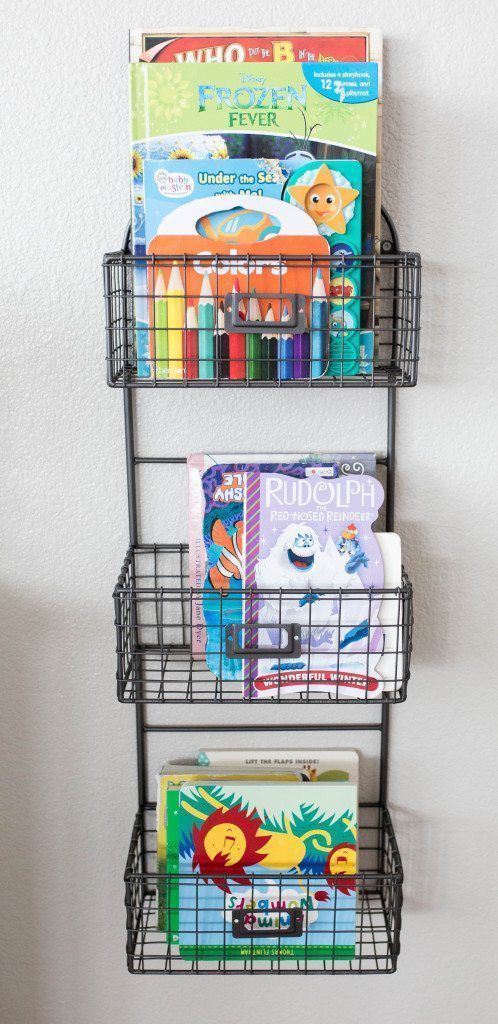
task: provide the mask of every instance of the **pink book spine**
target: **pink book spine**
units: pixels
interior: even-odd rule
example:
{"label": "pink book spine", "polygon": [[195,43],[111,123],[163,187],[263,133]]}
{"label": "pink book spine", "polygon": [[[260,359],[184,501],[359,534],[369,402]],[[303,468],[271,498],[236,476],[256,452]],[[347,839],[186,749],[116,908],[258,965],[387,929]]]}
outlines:
{"label": "pink book spine", "polygon": [[193,592],[191,602],[191,646],[193,658],[200,659],[205,655],[205,627],[203,613],[201,590],[204,586],[205,576],[205,555],[203,539],[203,500],[202,477],[205,467],[204,454],[193,454],[188,459],[189,497],[189,584]]}
{"label": "pink book spine", "polygon": [[[255,585],[255,569],[259,553],[259,523],[260,501],[260,473],[249,471],[246,476],[245,507],[245,575],[244,580],[245,598],[243,603],[245,623],[257,622],[259,602],[257,596],[249,592]],[[243,696],[249,699],[258,696],[253,684],[258,672],[258,659],[246,658],[244,662],[243,689]],[[258,630],[245,631],[246,637],[245,643],[251,646],[257,645],[258,635]]]}

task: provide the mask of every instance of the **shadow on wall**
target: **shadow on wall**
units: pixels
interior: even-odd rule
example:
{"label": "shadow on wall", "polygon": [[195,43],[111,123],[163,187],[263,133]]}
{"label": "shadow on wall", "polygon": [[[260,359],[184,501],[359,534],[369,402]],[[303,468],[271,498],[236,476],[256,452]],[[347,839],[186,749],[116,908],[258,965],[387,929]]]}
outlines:
{"label": "shadow on wall", "polygon": [[404,872],[403,895],[403,910],[416,911],[434,911],[446,905],[448,880],[445,870],[447,853],[440,839],[445,832],[445,828],[440,816],[432,818],[422,815],[410,808],[390,803],[389,807],[394,824]]}

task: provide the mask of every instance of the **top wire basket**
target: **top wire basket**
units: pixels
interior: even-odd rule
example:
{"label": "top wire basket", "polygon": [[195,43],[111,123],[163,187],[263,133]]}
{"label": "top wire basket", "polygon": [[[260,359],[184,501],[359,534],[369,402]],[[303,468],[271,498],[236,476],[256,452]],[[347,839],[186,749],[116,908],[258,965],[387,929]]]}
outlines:
{"label": "top wire basket", "polygon": [[230,255],[188,255],[179,251],[164,255],[132,256],[125,249],[104,256],[104,289],[106,310],[107,376],[110,387],[362,387],[415,386],[417,378],[419,351],[421,265],[418,253],[394,252],[392,243],[386,241],[379,255],[357,256],[344,252],[327,257],[310,254],[260,256],[238,252]]}

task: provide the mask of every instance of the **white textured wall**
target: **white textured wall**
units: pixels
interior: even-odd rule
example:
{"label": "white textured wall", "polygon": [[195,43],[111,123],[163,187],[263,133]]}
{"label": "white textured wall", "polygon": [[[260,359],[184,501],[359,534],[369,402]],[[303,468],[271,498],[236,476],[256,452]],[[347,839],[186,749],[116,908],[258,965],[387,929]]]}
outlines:
{"label": "white textured wall", "polygon": [[[497,696],[496,477],[498,102],[496,7],[490,0],[409,4],[394,0],[353,3],[337,20],[381,26],[386,39],[384,150],[384,200],[399,225],[402,244],[421,250],[425,266],[421,377],[417,389],[399,394],[397,523],[416,590],[416,644],[408,702],[393,711],[390,797],[407,876],[400,970],[392,977],[316,979],[133,978],[125,972],[122,874],[135,806],[133,713],[115,702],[111,592],[127,538],[121,395],[105,388],[101,254],[119,244],[127,217],[127,28],[133,23],[187,25],[184,3],[24,2],[2,10],[2,315],[1,434],[4,450],[1,582],[2,691],[0,700],[2,817],[1,834],[0,968],[3,975],[2,1024],[150,1024],[157,1021],[334,1021],[379,1024],[401,1017],[408,1024],[464,1024],[496,1013],[496,878]],[[382,394],[236,393],[162,393],[140,396],[148,436],[141,434],[142,450],[172,453],[225,446],[296,449],[382,445]],[[333,26],[334,4],[253,0],[242,9],[219,0],[190,0],[187,22],[194,28],[239,23],[247,28]],[[184,514],[159,473],[171,538],[185,534]],[[182,746],[178,737],[158,751],[158,760]]]}

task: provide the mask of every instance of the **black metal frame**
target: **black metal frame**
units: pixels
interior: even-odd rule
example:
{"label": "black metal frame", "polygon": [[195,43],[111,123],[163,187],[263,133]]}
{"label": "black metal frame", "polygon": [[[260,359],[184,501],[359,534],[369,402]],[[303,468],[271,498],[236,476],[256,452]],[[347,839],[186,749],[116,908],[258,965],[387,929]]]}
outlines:
{"label": "black metal frame", "polygon": [[[178,723],[149,721],[146,703],[138,698],[135,703],[137,755],[138,809],[125,874],[128,942],[127,955],[129,971],[141,973],[252,973],[386,973],[396,970],[401,920],[402,886],[402,869],[394,834],[387,810],[389,738],[389,702],[384,701],[376,718],[370,721],[277,723],[253,722],[248,717],[233,724],[193,724],[188,720]],[[248,733],[263,732],[319,731],[324,733],[347,732],[377,732],[379,736],[379,773],[377,802],[363,806],[377,815],[376,833],[377,839],[367,849],[376,851],[377,861],[374,867],[357,875],[357,890],[362,896],[359,902],[361,917],[359,928],[360,953],[351,964],[301,962],[289,963],[272,962],[267,967],[250,961],[245,967],[229,964],[225,959],[206,968],[198,961],[189,966],[163,942],[163,950],[148,958],[146,944],[159,942],[150,916],[153,909],[154,889],[158,876],[151,867],[154,845],[153,830],[145,824],[145,819],[153,810],[147,783],[147,738],[150,733],[185,732]],[[139,548],[137,504],[136,465],[144,463],[184,463],[182,458],[145,458],[137,455],[135,448],[134,423],[134,389],[131,383],[123,389],[130,548]],[[396,429],[396,383],[391,383],[387,388],[387,442],[385,459],[380,460],[386,468],[385,511],[387,532],[394,529]],[[385,948],[380,956],[376,948],[376,927],[372,922],[372,896],[378,900],[377,910]],[[397,233],[391,218],[382,211],[391,237],[388,247],[393,254],[399,251]],[[362,955],[363,913],[369,916],[368,930],[371,955]]]}

